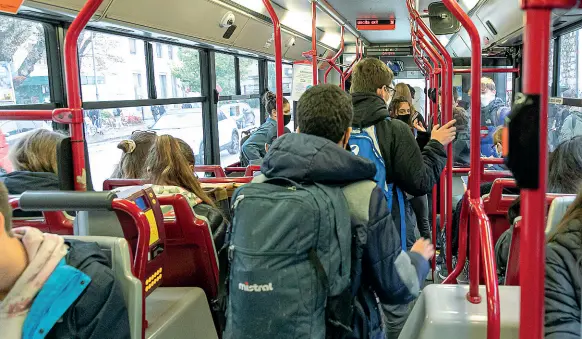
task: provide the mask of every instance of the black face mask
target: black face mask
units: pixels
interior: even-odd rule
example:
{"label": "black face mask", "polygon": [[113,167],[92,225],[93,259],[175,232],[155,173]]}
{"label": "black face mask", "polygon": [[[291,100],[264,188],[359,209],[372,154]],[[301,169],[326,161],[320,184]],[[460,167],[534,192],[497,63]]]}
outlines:
{"label": "black face mask", "polygon": [[397,119],[402,121],[408,124],[410,120],[411,114],[408,114],[404,115],[397,115],[396,118]]}
{"label": "black face mask", "polygon": [[285,126],[289,124],[291,120],[291,115],[289,114],[290,115],[286,115],[282,116],[284,117],[284,120],[283,121]]}

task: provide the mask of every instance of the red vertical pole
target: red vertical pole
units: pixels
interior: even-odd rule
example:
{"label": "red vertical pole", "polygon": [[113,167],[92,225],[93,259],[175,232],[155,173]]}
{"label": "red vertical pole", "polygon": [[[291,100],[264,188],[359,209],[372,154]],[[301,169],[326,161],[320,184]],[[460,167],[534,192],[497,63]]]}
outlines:
{"label": "red vertical pole", "polygon": [[281,36],[280,22],[277,15],[272,6],[270,0],[263,0],[263,3],[268,11],[274,26],[274,35],[275,43],[274,42],[275,53],[276,86],[276,96],[277,118],[277,136],[279,137],[284,134],[283,101],[282,76],[283,78],[282,69],[282,59]]}
{"label": "red vertical pole", "polygon": [[317,49],[317,32],[316,23],[317,9],[317,5],[315,1],[312,1],[311,5],[312,15],[312,52],[313,82],[313,86],[317,85],[318,77],[318,62],[317,58],[318,54]]}
{"label": "red vertical pole", "polygon": [[520,327],[520,339],[543,339],[544,311],[545,233],[545,200],[547,165],[546,161],[547,149],[548,71],[548,59],[549,41],[551,36],[550,27],[550,21],[551,9],[543,9],[526,9],[524,16],[525,26],[524,31],[523,88],[524,94],[539,95],[540,100],[539,147],[539,187],[535,189],[523,189],[521,193],[522,198],[521,211],[524,223],[520,253],[520,264],[521,304],[520,319],[526,320]]}
{"label": "red vertical pole", "polygon": [[79,70],[78,61],[78,51],[77,47],[79,35],[103,1],[104,0],[89,0],[83,7],[67,31],[64,44],[64,56],[68,107],[71,111],[72,117],[72,122],[70,126],[70,132],[72,145],[73,167],[73,172],[75,177],[74,186],[76,191],[86,191],[86,162],[84,149],[83,116]]}

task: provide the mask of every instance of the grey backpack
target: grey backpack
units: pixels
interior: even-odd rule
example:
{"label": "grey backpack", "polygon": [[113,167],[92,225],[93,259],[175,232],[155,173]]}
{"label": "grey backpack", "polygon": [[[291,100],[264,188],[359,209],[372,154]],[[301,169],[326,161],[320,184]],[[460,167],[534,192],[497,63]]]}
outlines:
{"label": "grey backpack", "polygon": [[238,189],[232,198],[234,216],[228,247],[229,264],[227,320],[224,338],[250,339],[321,338],[340,338],[350,330],[352,296],[349,288],[351,264],[351,224],[348,206],[341,188],[315,184],[303,185],[284,178],[270,178],[259,176],[253,182]]}

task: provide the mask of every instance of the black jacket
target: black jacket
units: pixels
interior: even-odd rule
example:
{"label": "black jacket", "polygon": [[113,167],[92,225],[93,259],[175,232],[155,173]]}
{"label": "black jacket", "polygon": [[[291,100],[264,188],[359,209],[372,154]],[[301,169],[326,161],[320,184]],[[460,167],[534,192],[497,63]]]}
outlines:
{"label": "black jacket", "polygon": [[463,167],[470,167],[470,134],[468,128],[458,128],[456,137],[453,143],[453,165]]}
{"label": "black jacket", "polygon": [[547,247],[546,260],[545,303],[545,339],[579,339],[581,335],[581,311],[582,263],[582,220],[572,220],[567,226],[564,232],[557,234],[549,243]]}
{"label": "black jacket", "polygon": [[376,173],[374,164],[370,161],[352,154],[326,139],[306,134],[287,134],[276,140],[264,159],[261,170],[266,177],[283,177],[299,182],[317,182],[322,184],[343,186],[350,185],[348,189],[344,190],[350,211],[352,223],[352,291],[357,291],[354,320],[354,332],[350,338],[363,338],[381,331],[381,314],[377,304],[375,295],[384,303],[400,304],[409,302],[417,296],[429,269],[428,261],[416,252],[402,252],[398,232],[391,217],[383,191],[371,181]]}
{"label": "black jacket", "polygon": [[16,195],[21,194],[29,190],[43,191],[52,190],[59,190],[59,182],[58,177],[55,173],[47,172],[16,171],[0,176],[0,182],[3,182],[7,188],[9,194]]}
{"label": "black jacket", "polygon": [[116,281],[107,258],[96,244],[70,240],[65,240],[69,247],[69,252],[65,258],[67,264],[83,272],[91,278],[91,282],[85,290],[49,332],[46,339],[70,339],[77,338],[81,339],[116,338],[130,338],[129,319],[120,284]]}
{"label": "black jacket", "polygon": [[[364,128],[372,126],[376,126],[376,134],[380,150],[385,163],[387,184],[393,183],[407,193],[414,196],[421,196],[431,192],[446,164],[446,154],[444,146],[437,141],[431,139],[421,151],[408,125],[398,120],[387,120],[389,113],[384,100],[375,94],[361,93],[354,93],[352,97],[354,109],[353,127]],[[407,247],[411,247],[415,241],[414,232],[416,220],[408,203],[406,207],[407,235]],[[400,225],[400,217],[397,199],[393,199],[394,203],[392,213],[395,223]]]}

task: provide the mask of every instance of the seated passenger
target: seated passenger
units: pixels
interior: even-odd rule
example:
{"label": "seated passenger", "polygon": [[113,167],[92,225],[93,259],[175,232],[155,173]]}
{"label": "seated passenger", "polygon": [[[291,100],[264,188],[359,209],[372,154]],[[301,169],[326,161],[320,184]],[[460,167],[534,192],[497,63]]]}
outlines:
{"label": "seated passenger", "polygon": [[581,188],[576,199],[568,209],[554,234],[550,237],[546,250],[545,299],[545,339],[577,339],[581,337],[581,306],[580,301],[582,282],[582,192]]}
{"label": "seated passenger", "polygon": [[9,157],[15,171],[4,175],[0,176],[0,182],[4,183],[8,190],[8,194],[21,194],[28,190],[59,190],[59,180],[57,174],[58,170],[57,161],[57,148],[65,136],[59,133],[43,129],[38,129],[28,133],[19,140],[14,146],[10,152]]}
{"label": "seated passenger", "polygon": [[[207,218],[212,231],[215,242],[216,248],[219,249],[223,246],[226,229],[225,221],[221,212],[216,207],[215,203],[207,194],[201,186],[199,181],[193,171],[195,157],[192,149],[187,143],[179,139],[169,135],[162,135],[157,137],[155,142],[150,151],[144,166],[147,170],[147,177],[149,182],[153,184],[152,188],[157,196],[176,194],[182,194],[188,201],[193,208],[195,214],[202,214]],[[169,208],[161,208],[166,216],[173,216],[173,209]]]}
{"label": "seated passenger", "polygon": [[[265,122],[243,143],[241,150],[241,165],[246,166],[254,164],[259,164],[266,153],[267,145],[270,145],[277,136],[277,115],[276,102],[277,96],[268,90],[263,96],[263,103],[267,112],[269,112],[269,116]],[[291,120],[290,105],[287,99],[283,97],[284,126],[288,125]],[[285,133],[290,133],[289,129],[285,128]]]}
{"label": "seated passenger", "polygon": [[120,161],[113,173],[111,174],[111,178],[124,179],[142,179],[146,177],[146,168],[144,165],[146,159],[152,146],[156,139],[156,133],[152,131],[140,131],[138,130],[133,132],[129,139],[122,140],[117,146],[117,148],[123,151]]}
{"label": "seated passenger", "polygon": [[[504,121],[504,116],[507,116],[508,110],[504,101],[500,98],[496,96],[496,87],[495,82],[490,78],[484,76],[481,80],[481,126],[485,127],[489,130],[489,134],[493,133],[498,127],[503,125]],[[494,154],[493,150],[491,147],[495,145],[493,142],[492,137],[488,136],[481,139],[481,153],[487,157]]]}
{"label": "seated passenger", "polygon": [[[547,192],[561,194],[577,194],[582,188],[582,135],[560,144],[552,154],[551,152],[548,169]],[[509,252],[509,245],[511,240],[512,228],[510,228],[499,238],[495,246],[496,250],[497,265],[500,272],[504,274],[507,263]],[[518,200],[513,207],[519,216],[520,205]]]}
{"label": "seated passenger", "polygon": [[[314,313],[287,322],[297,325],[296,336],[310,328],[311,338],[339,338],[336,332],[341,325],[333,326],[323,318],[332,314],[351,314],[353,308],[353,319],[345,319],[352,330],[345,338],[384,338],[381,312],[377,305],[376,295],[382,303],[408,303],[418,295],[429,268],[428,261],[434,253],[434,247],[426,240],[420,240],[414,243],[411,252],[403,252],[400,245],[400,237],[391,217],[383,190],[372,181],[376,171],[373,163],[346,150],[351,131],[352,107],[349,95],[335,85],[318,85],[309,89],[301,96],[297,107],[298,133],[284,135],[274,142],[264,160],[261,170],[263,174],[248,186],[241,188],[240,194],[245,195],[245,188],[258,195],[245,199],[253,199],[253,203],[259,203],[260,186],[272,193],[274,189],[261,186],[260,182],[274,178],[281,178],[310,186],[309,190],[315,190],[315,184],[337,187],[359,187],[353,190],[344,190],[339,199],[346,199],[350,211],[334,209],[337,196],[325,194],[329,199],[321,199],[321,212],[340,220],[351,217],[352,229],[358,234],[347,235],[352,240],[351,255],[336,247],[329,255],[333,258],[343,257],[351,258],[351,278],[339,298],[350,302],[336,302],[336,297],[327,297],[314,305],[306,306],[308,311],[315,308]],[[267,293],[246,293],[244,283],[239,284],[237,288],[231,288],[228,311],[237,310],[227,315],[227,326],[224,338],[275,338],[281,329],[276,326],[256,326],[269,322],[283,322],[287,312],[302,313],[304,308],[300,295],[290,295],[298,305],[285,305],[285,310],[275,307],[262,312],[244,312],[263,302],[276,303],[284,292],[288,295],[297,290],[290,281],[287,287],[281,286],[282,282],[274,278],[275,292],[281,295],[266,297]],[[263,278],[270,273],[266,267],[260,272],[251,272],[249,267],[238,266],[244,259],[235,251],[230,279],[249,276],[255,283],[265,283]],[[269,211],[276,213],[286,213],[277,207],[260,212],[271,220],[280,219],[287,228],[288,236],[299,234],[303,219],[292,221],[289,215],[270,215]],[[245,215],[239,218],[251,217],[255,211],[246,212],[242,204],[235,203],[235,219],[240,222],[232,228],[243,234],[269,235],[252,229],[255,225],[243,224],[237,217],[238,213]],[[321,275],[326,274],[329,286],[336,286],[337,272],[325,266]],[[326,293],[312,283],[307,283],[310,295]],[[322,220],[320,225],[314,226],[318,229],[329,226],[330,220]],[[306,272],[302,270],[297,274],[309,274],[310,268]],[[249,323],[243,322],[244,317],[253,320]],[[257,257],[253,257],[254,262],[263,262]],[[241,305],[240,300],[245,300],[247,304]],[[326,256],[327,263],[333,260]],[[328,305],[324,313],[324,302]],[[246,205],[250,210],[254,205]]]}
{"label": "seated passenger", "polygon": [[0,326],[2,338],[82,338],[91,339],[110,338],[114,334],[115,338],[130,338],[129,318],[120,285],[115,279],[107,258],[96,244],[64,239],[58,235],[46,234],[32,227],[11,229],[11,211],[8,201],[8,194],[4,185],[0,183],[0,273]]}

